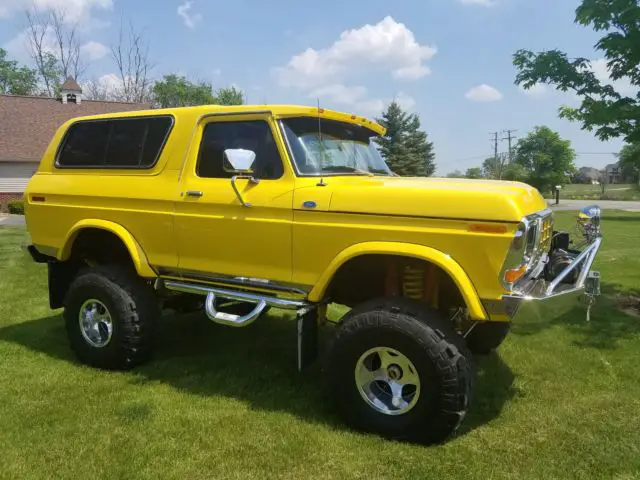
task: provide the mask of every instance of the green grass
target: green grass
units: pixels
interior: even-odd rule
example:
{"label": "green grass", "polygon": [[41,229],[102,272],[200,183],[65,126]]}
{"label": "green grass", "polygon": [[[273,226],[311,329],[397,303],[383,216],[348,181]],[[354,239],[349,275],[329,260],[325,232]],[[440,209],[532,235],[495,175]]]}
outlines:
{"label": "green grass", "polygon": [[[295,370],[295,325],[291,315],[275,316],[240,330],[218,327],[199,315],[165,318],[156,360],[129,373],[107,373],[79,365],[69,351],[59,313],[47,310],[46,269],[31,262],[19,246],[28,239],[23,228],[0,227],[0,478],[174,478],[409,479],[640,478],[640,319],[621,312],[614,297],[618,292],[637,292],[640,284],[640,215],[606,211],[603,223],[606,238],[597,263],[603,275],[603,297],[598,301],[589,324],[579,306],[559,316],[543,312],[518,323],[498,354],[479,359],[477,391],[474,406],[459,435],[444,445],[429,447],[393,442],[347,430],[333,415],[323,399],[318,366],[299,376]],[[569,226],[571,216],[558,213],[559,222]]]}
{"label": "green grass", "polygon": [[[606,185],[605,192],[603,195],[600,185],[582,184],[571,184],[564,185],[560,193],[560,197],[566,199],[601,200],[640,200],[640,190],[636,184],[614,184]],[[549,199],[555,196],[548,193],[546,195]]]}

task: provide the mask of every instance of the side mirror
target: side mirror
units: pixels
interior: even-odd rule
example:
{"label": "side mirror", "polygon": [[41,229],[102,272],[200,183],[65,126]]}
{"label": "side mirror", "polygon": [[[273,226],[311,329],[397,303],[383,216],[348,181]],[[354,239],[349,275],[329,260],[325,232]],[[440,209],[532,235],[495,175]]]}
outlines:
{"label": "side mirror", "polygon": [[253,151],[244,149],[224,149],[224,161],[223,166],[224,170],[240,174],[251,174],[252,172],[251,167],[257,155]]}
{"label": "side mirror", "polygon": [[260,180],[253,177],[253,172],[251,168],[256,157],[256,155],[254,151],[243,149],[225,149],[224,154],[224,159],[223,168],[224,170],[234,174],[234,175],[231,179],[231,184],[238,199],[244,207],[251,207],[251,203],[245,201],[236,184],[236,180],[242,178],[249,179],[250,182],[254,184],[258,184]]}

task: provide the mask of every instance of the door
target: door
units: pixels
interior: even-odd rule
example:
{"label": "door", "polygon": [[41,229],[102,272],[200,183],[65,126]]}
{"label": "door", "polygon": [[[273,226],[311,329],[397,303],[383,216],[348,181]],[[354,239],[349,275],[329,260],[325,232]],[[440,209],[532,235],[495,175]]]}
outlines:
{"label": "door", "polygon": [[[290,163],[282,161],[286,158],[283,143],[271,118],[266,114],[212,115],[204,119],[199,126],[182,175],[176,206],[175,224],[179,255],[179,268],[182,276],[205,279],[212,277],[241,277],[256,282],[267,280],[274,282],[290,282],[292,274],[292,211],[294,176]],[[243,149],[255,152],[255,159],[251,167],[255,181],[246,178],[235,181],[239,196],[234,190],[232,183],[233,172],[224,154],[225,149]],[[240,197],[251,206],[244,206]]]}

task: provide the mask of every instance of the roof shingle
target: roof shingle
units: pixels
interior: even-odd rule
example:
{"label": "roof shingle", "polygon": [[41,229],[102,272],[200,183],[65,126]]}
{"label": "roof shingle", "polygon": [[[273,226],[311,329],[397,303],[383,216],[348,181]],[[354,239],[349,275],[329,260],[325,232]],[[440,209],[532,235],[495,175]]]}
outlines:
{"label": "roof shingle", "polygon": [[61,124],[74,117],[149,109],[149,104],[83,100],[80,105],[72,102],[63,105],[60,100],[47,97],[0,95],[0,161],[18,161],[39,162],[54,134]]}

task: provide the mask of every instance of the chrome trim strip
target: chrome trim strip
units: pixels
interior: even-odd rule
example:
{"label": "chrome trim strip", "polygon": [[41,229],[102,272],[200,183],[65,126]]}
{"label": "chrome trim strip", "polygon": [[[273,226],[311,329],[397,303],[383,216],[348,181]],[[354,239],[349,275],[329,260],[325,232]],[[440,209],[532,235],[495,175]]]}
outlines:
{"label": "chrome trim strip", "polygon": [[251,278],[218,274],[209,274],[202,272],[176,269],[158,268],[160,276],[165,276],[178,277],[187,280],[217,283],[222,283],[235,286],[257,288],[283,292],[306,296],[311,291],[312,287],[306,285],[279,283],[274,283],[267,279]]}
{"label": "chrome trim strip", "polygon": [[278,308],[284,309],[295,310],[309,306],[311,304],[303,300],[293,300],[246,292],[235,291],[176,281],[168,280],[163,280],[163,285],[166,289],[187,293],[205,295],[213,294],[227,299],[252,303],[259,303],[263,301],[268,305]]}

